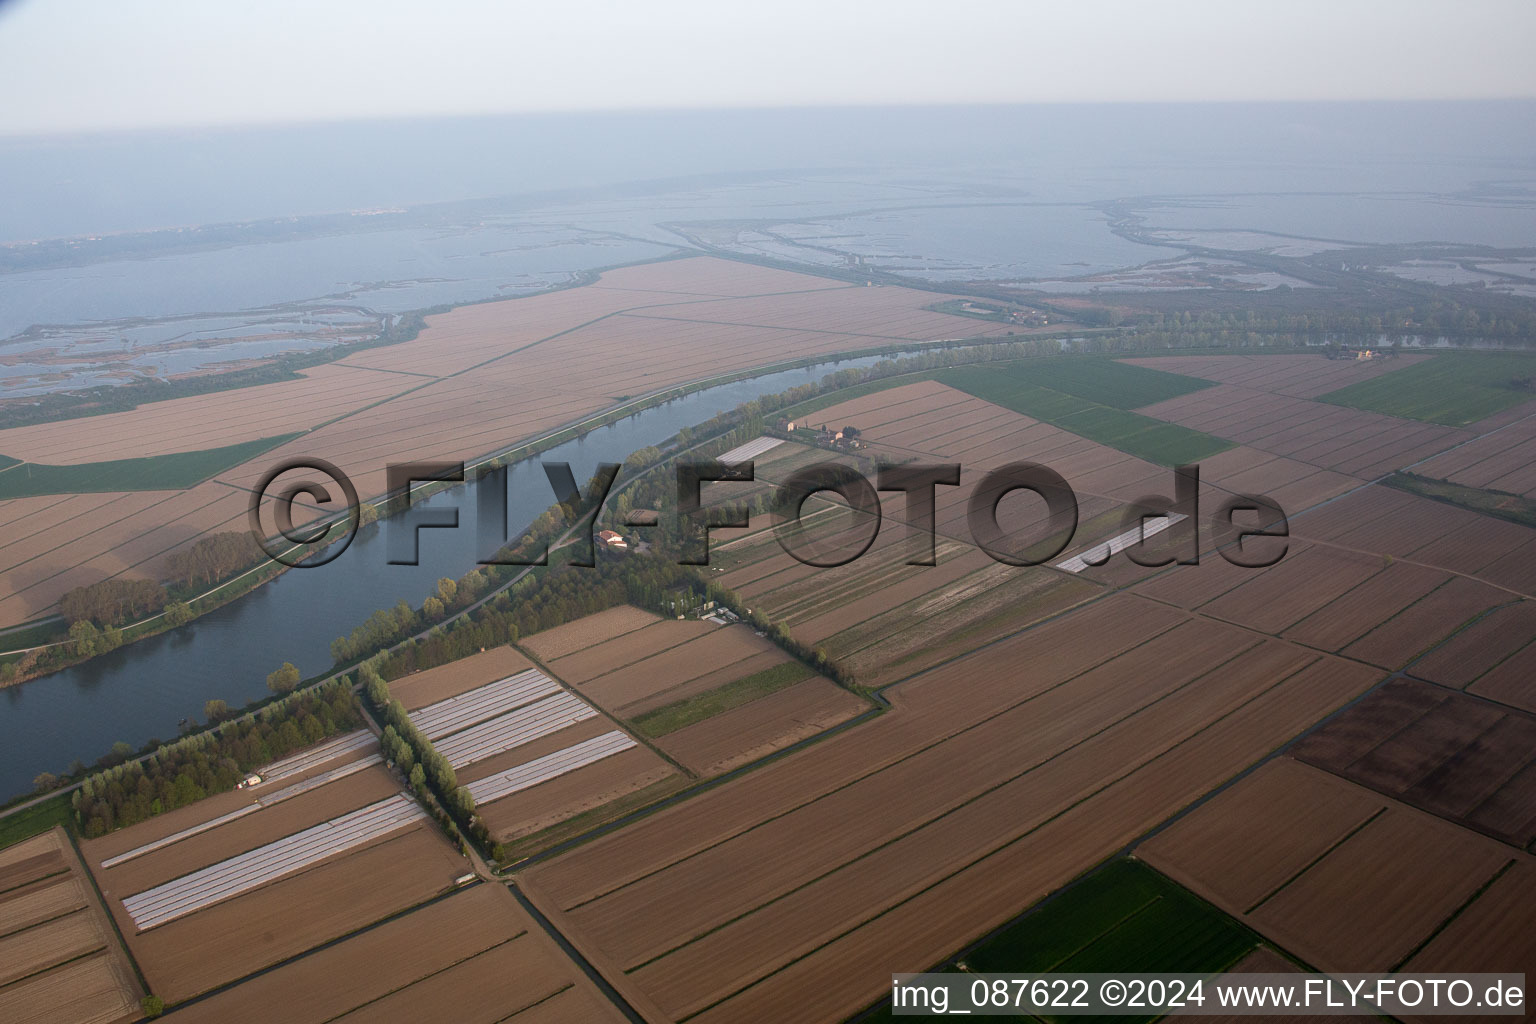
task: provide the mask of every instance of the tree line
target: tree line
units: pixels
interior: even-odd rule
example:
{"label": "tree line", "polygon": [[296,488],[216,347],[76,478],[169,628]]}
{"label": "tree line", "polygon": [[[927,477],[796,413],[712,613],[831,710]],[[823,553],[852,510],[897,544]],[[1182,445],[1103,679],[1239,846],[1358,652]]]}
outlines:
{"label": "tree line", "polygon": [[70,625],[88,620],[105,625],[133,621],[161,611],[168,599],[165,589],[153,580],[113,578],[66,592],[60,600],[60,613]]}
{"label": "tree line", "polygon": [[[181,625],[192,617],[190,608],[183,602],[174,600],[165,586],[153,580],[118,577],[76,588],[64,594],[60,600],[60,613],[69,625],[90,621],[98,626],[114,626],[136,621],[166,609],[171,625]],[[167,560],[168,580],[174,589],[202,588],[256,565],[266,557],[255,540],[247,531],[228,531],[205,536],[183,551],[172,554]]]}
{"label": "tree line", "polygon": [[122,763],[86,778],[72,797],[76,818],[86,838],[93,838],[235,787],[250,771],[324,739],[359,728],[363,722],[355,695],[346,681],[336,681],[321,687],[300,692],[242,717],[161,747],[142,760]]}
{"label": "tree line", "polygon": [[247,531],[226,531],[202,537],[185,550],[174,553],[166,561],[171,580],[184,586],[204,587],[249,568],[264,560],[265,554],[253,536]]}
{"label": "tree line", "polygon": [[702,596],[703,582],[689,569],[658,558],[623,556],[614,558],[602,557],[595,568],[558,567],[529,574],[492,600],[451,624],[375,659],[372,663],[383,679],[395,679],[420,670],[439,666],[606,609],[628,603],[659,612],[666,608],[669,596],[684,588]]}
{"label": "tree line", "polygon": [[462,840],[467,835],[496,860],[504,854],[478,814],[474,799],[467,788],[459,785],[453,767],[411,720],[405,707],[390,691],[388,685],[372,664],[365,663],[358,671],[364,695],[384,726],[381,741],[382,754],[404,775],[422,803],[438,812],[440,823],[452,838]]}

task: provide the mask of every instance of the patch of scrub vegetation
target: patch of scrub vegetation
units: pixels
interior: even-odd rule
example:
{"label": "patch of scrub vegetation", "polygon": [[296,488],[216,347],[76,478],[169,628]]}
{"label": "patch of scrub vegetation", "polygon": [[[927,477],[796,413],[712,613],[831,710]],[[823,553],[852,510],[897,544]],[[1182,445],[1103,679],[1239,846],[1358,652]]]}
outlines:
{"label": "patch of scrub vegetation", "polygon": [[[1167,466],[1194,463],[1232,447],[1232,442],[1175,424],[1168,423],[1034,382],[1049,377],[1041,373],[1040,362],[958,367],[937,372],[933,379],[982,399],[1154,463]],[[1108,388],[1112,401],[1138,401],[1132,394],[1136,387],[1122,379]],[[1080,390],[1088,390],[1092,377],[1073,370],[1063,375],[1063,382]]]}
{"label": "patch of scrub vegetation", "polygon": [[1378,413],[1451,426],[1463,426],[1536,397],[1536,356],[1520,353],[1450,353],[1321,395],[1317,401]]}
{"label": "patch of scrub vegetation", "polygon": [[73,465],[57,465],[11,461],[11,465],[0,470],[0,499],[75,493],[187,489],[301,435],[290,433],[221,447],[153,456]]}
{"label": "patch of scrub vegetation", "polygon": [[[934,970],[1034,975],[1056,973],[1216,973],[1231,967],[1259,945],[1259,938],[1241,924],[1139,861],[1125,857],[1098,868]],[[888,1000],[859,1020],[880,1021],[893,1018]],[[1115,1021],[1153,1020],[1160,1014],[1152,1013],[1142,1017],[1115,1017]],[[1091,1018],[1041,1016],[1043,1020],[1083,1021]]]}
{"label": "patch of scrub vegetation", "polygon": [[1525,526],[1536,527],[1536,501],[1518,494],[1490,489],[1472,487],[1399,471],[1382,481],[1388,486],[1479,513],[1510,521]]}
{"label": "patch of scrub vegetation", "polygon": [[744,677],[710,691],[672,703],[637,716],[630,723],[641,733],[651,738],[660,737],[734,708],[764,697],[810,677],[811,669],[798,662],[786,662]]}

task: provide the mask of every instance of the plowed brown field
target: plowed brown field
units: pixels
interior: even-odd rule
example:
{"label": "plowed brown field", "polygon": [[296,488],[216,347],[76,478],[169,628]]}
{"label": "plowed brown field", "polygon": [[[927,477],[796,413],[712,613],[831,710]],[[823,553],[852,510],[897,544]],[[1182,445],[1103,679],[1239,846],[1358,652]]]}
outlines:
{"label": "plowed brown field", "polygon": [[1291,751],[1293,756],[1402,801],[1524,848],[1536,839],[1536,717],[1489,702],[1406,679],[1394,679],[1298,743]]}
{"label": "plowed brown field", "polygon": [[434,668],[423,670],[390,682],[391,693],[409,709],[413,710],[497,681],[532,667],[532,663],[513,647],[506,645]]}
{"label": "plowed brown field", "polygon": [[[574,672],[585,679],[576,687],[588,699],[622,717],[631,717],[723,687],[746,677],[792,660],[782,649],[743,624],[721,626],[690,620],[656,620],[635,628],[636,618],[602,613],[559,628],[568,632],[543,649],[570,651],[550,664],[552,673]],[[866,702],[819,675],[670,732],[656,741],[656,746],[697,775],[711,775],[759,759],[870,709]],[[642,765],[632,750],[490,805],[486,813],[500,839],[523,835],[667,777],[663,762],[650,753]],[[638,763],[634,780],[624,781],[619,764]],[[577,650],[568,640],[579,635],[591,646]],[[520,755],[502,768],[537,757]],[[596,790],[582,781],[602,780]]]}
{"label": "plowed brown field", "polygon": [[61,826],[0,851],[0,881],[28,878],[7,891],[0,884],[0,1021],[72,1024],[109,1024],[136,1013],[141,991],[105,910],[89,886],[84,867]]}
{"label": "plowed brown field", "polygon": [[[1003,914],[995,886],[1004,876],[1014,914],[1043,885],[1057,884],[1331,709],[1372,681],[1369,671],[1123,596],[1095,604],[921,676],[890,692],[894,712],[526,871],[529,889],[586,948],[631,978],[669,1014],[731,1020],[787,1012],[791,993],[812,982],[826,998],[816,1011],[829,1019],[869,1002],[888,986],[889,970],[937,962]],[[905,942],[918,935],[931,957],[900,954]],[[922,908],[924,927],[887,927]],[[1085,807],[1099,834],[1080,832]]]}
{"label": "plowed brown field", "polygon": [[0,936],[24,929],[86,906],[88,901],[80,879],[71,874],[46,878],[0,895]]}
{"label": "plowed brown field", "polygon": [[[601,997],[573,964],[564,959],[503,886],[481,883],[262,974],[177,1012],[191,1024],[267,1024],[274,1005],[284,1005],[284,1020],[297,1024],[315,1024],[340,1018],[426,1020],[438,1011],[459,1013],[455,1020],[492,1022],[502,1020],[525,1005],[572,992],[586,998],[568,1003],[582,1006],[589,1014],[584,1020],[616,1020],[614,1007]],[[450,978],[459,991],[444,993],[440,987]],[[476,1014],[463,997],[485,1004]]]}
{"label": "plowed brown field", "polygon": [[[600,676],[591,677],[578,684],[578,690],[598,705],[609,709],[620,710],[694,679],[752,659],[769,656],[769,665],[790,661],[790,657],[769,640],[759,636],[745,623],[726,626],[712,626],[711,632],[687,640],[650,657],[630,663]],[[686,624],[673,621],[652,628]],[[551,667],[558,673],[562,669],[557,665]]]}
{"label": "plowed brown field", "polygon": [[88,953],[105,948],[108,940],[93,917],[84,911],[78,911],[0,938],[0,987],[56,964],[63,963]]}
{"label": "plowed brown field", "polygon": [[[1300,763],[1284,758],[1271,762],[1138,847],[1137,855],[1240,918],[1269,938],[1323,971],[1384,971],[1395,968],[1430,938],[1457,934],[1477,941],[1458,921],[1505,912],[1500,903],[1485,904],[1484,886],[1510,864],[1531,866],[1535,862],[1511,848]],[[1446,940],[1438,952],[1455,956]]]}
{"label": "plowed brown field", "polygon": [[0,1018],[12,1024],[109,1024],[134,1018],[139,1012],[136,986],[127,970],[111,955],[99,953],[66,964],[0,989]]}
{"label": "plowed brown field", "polygon": [[700,620],[660,620],[638,630],[625,633],[583,649],[549,663],[552,670],[569,683],[580,685],[713,632],[720,627]]}
{"label": "plowed brown field", "polygon": [[762,757],[822,731],[868,710],[869,703],[817,676],[780,691],[661,737],[656,744],[679,762],[701,775],[717,774]]}
{"label": "plowed brown field", "polygon": [[497,841],[504,842],[535,833],[670,778],[683,778],[674,768],[645,746],[636,746],[524,790],[482,805],[480,813]]}
{"label": "plowed brown field", "polygon": [[313,868],[137,935],[121,904],[109,894],[109,903],[152,990],[169,1001],[178,1001],[249,974],[424,901],[451,887],[453,879],[467,870],[466,862],[436,833],[423,827],[389,836],[341,859],[325,861]]}
{"label": "plowed brown field", "polygon": [[1366,790],[1322,774],[1287,757],[1267,763],[1239,785],[1225,791],[1178,823],[1137,847],[1136,856],[1220,906],[1243,913],[1258,905],[1333,847],[1384,811],[1389,802]]}
{"label": "plowed brown field", "polygon": [[1536,931],[1528,927],[1536,902],[1536,864],[1522,858],[1512,865],[1465,911],[1402,967],[1407,972],[1458,971],[1512,972],[1529,973],[1531,964],[1536,962]]}
{"label": "plowed brown field", "polygon": [[540,659],[549,662],[660,621],[656,615],[631,605],[621,605],[525,638],[519,642]]}

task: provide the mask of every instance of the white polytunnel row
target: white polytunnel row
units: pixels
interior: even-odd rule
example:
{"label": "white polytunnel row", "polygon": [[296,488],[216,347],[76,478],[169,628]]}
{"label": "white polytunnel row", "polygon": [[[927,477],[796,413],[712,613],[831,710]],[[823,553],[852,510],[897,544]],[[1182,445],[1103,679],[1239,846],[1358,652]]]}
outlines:
{"label": "white polytunnel row", "polygon": [[584,701],[564,690],[552,696],[476,725],[434,743],[435,748],[456,768],[496,755],[596,715],[597,711]]}
{"label": "white polytunnel row", "polygon": [[263,780],[263,784],[268,784],[305,771],[312,767],[365,747],[374,742],[375,738],[367,729],[359,729],[306,749],[256,770]]}
{"label": "white polytunnel row", "polygon": [[108,869],[213,829],[266,807],[272,806],[329,783],[382,763],[382,756],[376,753],[348,763],[255,799],[253,803],[216,817],[102,861],[102,868]]}
{"label": "white polytunnel row", "polygon": [[611,731],[472,783],[466,787],[478,804],[484,804],[528,788],[635,746],[635,741],[622,731]]}
{"label": "white polytunnel row", "polygon": [[425,811],[405,795],[397,795],[125,898],[123,904],[139,931],[145,931],[252,890],[318,862],[425,819]]}
{"label": "white polytunnel row", "polygon": [[545,697],[559,690],[559,685],[535,668],[520,673],[416,710],[408,714],[411,721],[430,740],[436,740],[475,724]]}
{"label": "white polytunnel row", "polygon": [[755,458],[785,443],[782,439],[764,436],[732,449],[719,456],[718,461],[728,464],[733,464],[747,461]]}

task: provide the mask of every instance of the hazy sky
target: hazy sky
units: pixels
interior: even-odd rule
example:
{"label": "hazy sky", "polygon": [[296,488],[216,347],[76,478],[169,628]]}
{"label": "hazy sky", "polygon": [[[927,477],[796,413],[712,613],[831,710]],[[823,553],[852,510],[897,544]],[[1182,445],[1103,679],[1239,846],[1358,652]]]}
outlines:
{"label": "hazy sky", "polygon": [[0,0],[0,134],[449,114],[585,109],[1019,102],[1486,98],[1536,96],[1536,4],[1526,0],[1290,0],[1281,4],[1231,0],[1061,0],[777,0],[749,3],[720,0],[429,0],[404,4],[394,0]]}

